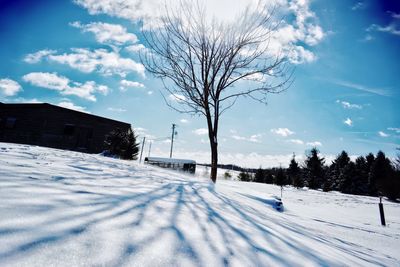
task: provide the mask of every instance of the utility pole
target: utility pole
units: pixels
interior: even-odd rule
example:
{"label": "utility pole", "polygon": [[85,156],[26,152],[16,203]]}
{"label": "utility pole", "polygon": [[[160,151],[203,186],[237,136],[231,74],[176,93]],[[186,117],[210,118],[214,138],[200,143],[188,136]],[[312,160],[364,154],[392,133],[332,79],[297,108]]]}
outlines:
{"label": "utility pole", "polygon": [[173,123],[172,126],[172,130],[171,143],[170,154],[170,158],[172,158],[173,144],[174,140],[175,130],[176,124]]}
{"label": "utility pole", "polygon": [[148,157],[150,157],[150,154],[152,142],[151,140],[149,143],[149,146]]}
{"label": "utility pole", "polygon": [[142,159],[143,150],[145,142],[146,137],[143,137],[142,146],[141,150],[139,163],[141,163]]}

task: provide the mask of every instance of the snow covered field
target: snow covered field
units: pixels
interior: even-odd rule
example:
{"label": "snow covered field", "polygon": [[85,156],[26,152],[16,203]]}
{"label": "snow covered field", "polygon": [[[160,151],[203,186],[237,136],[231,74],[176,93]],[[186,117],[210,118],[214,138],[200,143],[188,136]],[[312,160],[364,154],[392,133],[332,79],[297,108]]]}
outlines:
{"label": "snow covered field", "polygon": [[400,266],[400,204],[384,202],[387,223],[387,227],[380,226],[377,198],[346,195],[335,192],[325,193],[312,190],[299,190],[288,187],[283,192],[284,212],[274,210],[272,195],[280,195],[280,188],[271,185],[218,180],[215,187],[204,177],[186,175],[163,169],[99,156],[30,146],[0,143],[0,266],[334,266]]}

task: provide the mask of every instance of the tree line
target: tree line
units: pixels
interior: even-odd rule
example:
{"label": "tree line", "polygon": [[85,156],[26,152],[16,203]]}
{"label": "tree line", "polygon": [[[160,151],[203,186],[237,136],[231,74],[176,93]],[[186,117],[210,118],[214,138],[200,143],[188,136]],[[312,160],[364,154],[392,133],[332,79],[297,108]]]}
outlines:
{"label": "tree line", "polygon": [[324,191],[338,191],[349,194],[376,196],[385,196],[391,200],[395,200],[400,198],[400,153],[393,162],[380,150],[376,155],[370,153],[365,156],[359,156],[353,162],[346,151],[342,151],[329,166],[325,164],[325,160],[320,154],[319,149],[313,148],[307,153],[304,163],[300,165],[296,160],[295,155],[293,155],[288,168],[272,168],[242,171],[238,175],[239,180],[243,181],[263,183],[281,185],[279,186],[291,185],[297,188],[301,188],[305,186],[311,189],[321,189]]}

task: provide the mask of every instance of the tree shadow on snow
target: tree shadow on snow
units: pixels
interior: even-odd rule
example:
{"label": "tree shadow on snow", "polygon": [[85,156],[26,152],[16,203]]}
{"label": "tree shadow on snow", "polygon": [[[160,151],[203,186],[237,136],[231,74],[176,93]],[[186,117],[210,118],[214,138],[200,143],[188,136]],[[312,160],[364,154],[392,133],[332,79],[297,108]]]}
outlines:
{"label": "tree shadow on snow", "polygon": [[[317,251],[314,244],[343,253],[350,253],[340,245],[343,241],[317,237],[302,226],[287,223],[283,214],[271,209],[260,211],[255,206],[264,204],[273,207],[275,201],[244,194],[251,202],[239,202],[220,192],[207,182],[182,179],[169,179],[160,174],[151,176],[151,184],[146,177],[133,175],[129,176],[117,175],[104,180],[91,176],[85,176],[75,179],[60,175],[63,179],[50,179],[39,186],[50,191],[47,196],[40,195],[48,201],[49,208],[35,211],[34,217],[41,220],[32,220],[31,224],[9,226],[0,228],[0,241],[21,237],[21,241],[7,247],[0,246],[0,263],[19,258],[27,257],[45,245],[61,246],[66,242],[83,239],[94,231],[102,237],[102,230],[113,233],[123,232],[124,238],[117,244],[120,249],[104,262],[96,258],[102,254],[101,248],[93,257],[93,263],[115,266],[128,265],[138,260],[150,264],[151,260],[138,257],[145,250],[153,247],[161,240],[173,240],[169,249],[170,255],[164,255],[163,251],[151,251],[154,258],[165,258],[166,264],[172,266],[181,265],[182,258],[192,266],[208,266],[211,261],[216,265],[227,266],[236,265],[240,262],[248,266],[268,266],[272,265],[289,266],[298,265],[297,257],[302,257],[315,264],[322,266],[331,266],[340,265],[332,258],[326,258]],[[382,265],[371,256],[356,252],[351,252],[351,256],[368,263]],[[8,186],[7,190],[19,190],[24,185]],[[15,209],[27,209],[26,204],[15,204]],[[166,172],[167,176],[180,175]],[[85,171],[85,167],[79,166],[79,170]],[[314,245],[310,245],[310,239]]]}

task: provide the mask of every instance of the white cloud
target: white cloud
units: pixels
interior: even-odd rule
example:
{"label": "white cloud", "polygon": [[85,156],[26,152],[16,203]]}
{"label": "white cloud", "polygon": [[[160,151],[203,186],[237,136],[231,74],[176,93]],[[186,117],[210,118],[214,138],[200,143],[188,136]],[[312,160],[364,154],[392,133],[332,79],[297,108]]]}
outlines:
{"label": "white cloud", "polygon": [[380,137],[389,137],[390,135],[382,131],[379,131],[378,134]]}
{"label": "white cloud", "polygon": [[343,121],[343,123],[349,126],[352,126],[353,125],[353,121],[349,118],[347,118],[347,119]]}
{"label": "white cloud", "polygon": [[134,53],[136,53],[140,51],[146,51],[146,53],[148,49],[142,44],[134,44],[136,45],[131,45],[124,48],[129,52]]}
{"label": "white cloud", "polygon": [[122,108],[118,108],[108,107],[107,110],[109,111],[116,112],[120,113],[128,111],[127,110]]}
{"label": "white cloud", "polygon": [[[305,0],[296,0],[292,1],[282,0],[273,0],[268,2],[269,6],[274,8],[276,19],[280,21],[282,17],[289,18],[279,24],[270,41],[268,50],[270,54],[275,55],[282,52],[288,55],[288,59],[295,64],[299,64],[313,61],[317,58],[312,51],[304,48],[303,45],[314,46],[321,42],[324,38],[326,34],[318,23],[318,19],[315,13],[311,11],[311,1]],[[175,10],[180,1],[175,1],[149,0],[145,1],[137,0],[74,0],[75,3],[88,10],[89,14],[106,14],[113,17],[117,17],[126,19],[136,22],[141,21],[145,30],[150,25],[159,26],[159,18],[165,14],[162,8],[165,5],[169,6],[171,10]],[[217,1],[209,0],[203,0],[199,2],[204,5],[206,9],[206,21],[211,21],[215,19],[220,22],[232,23],[237,23],[237,16],[243,12],[247,7],[259,13],[264,11],[256,9],[259,1],[253,0],[236,0],[233,5],[230,0],[221,0]],[[133,47],[130,50],[135,53],[141,47]],[[229,5],[229,9],[225,8]]]}
{"label": "white cloud", "polygon": [[387,12],[392,16],[393,19],[400,19],[400,13],[397,13],[390,11]]}
{"label": "white cloud", "polygon": [[232,135],[231,137],[236,140],[245,141],[256,143],[260,143],[262,141],[258,140],[262,137],[262,134],[254,134],[249,137],[245,137],[237,135]]}
{"label": "white cloud", "polygon": [[153,91],[148,91],[147,93],[148,95],[152,95],[153,93]]}
{"label": "white cloud", "polygon": [[22,88],[19,83],[11,79],[5,78],[1,79],[0,80],[0,93],[1,93],[6,96],[13,96],[17,94],[18,92],[22,91]]}
{"label": "white cloud", "polygon": [[127,29],[121,25],[117,24],[112,24],[100,22],[94,22],[87,24],[82,24],[78,21],[75,22],[69,24],[76,28],[82,29],[82,32],[90,32],[94,34],[96,39],[99,43],[106,44],[122,45],[126,44],[135,43],[139,40],[135,34],[127,32]]}
{"label": "white cloud", "polygon": [[192,131],[192,132],[197,135],[208,135],[208,129],[204,128],[200,128],[198,129]]}
{"label": "white cloud", "polygon": [[20,97],[16,98],[10,99],[10,102],[17,103],[44,103],[44,102],[39,100],[36,98],[28,99]]}
{"label": "white cloud", "polygon": [[138,88],[145,88],[145,85],[139,82],[126,80],[125,79],[120,81],[120,90],[122,91],[126,91],[128,87],[135,88],[135,87]]}
{"label": "white cloud", "polygon": [[63,95],[73,95],[92,101],[96,101],[95,93],[108,94],[108,87],[104,85],[99,85],[92,81],[88,81],[84,83],[74,82],[63,76],[59,76],[57,73],[35,72],[27,74],[22,77],[24,81],[29,83],[35,86],[54,90],[59,91]]}
{"label": "white cloud", "polygon": [[56,55],[50,55],[47,57],[49,61],[67,65],[82,72],[89,73],[96,71],[105,76],[114,75],[118,75],[124,77],[128,74],[134,72],[141,75],[143,78],[145,75],[145,69],[143,65],[129,58],[122,58],[118,52],[114,51],[109,51],[105,49],[96,49],[92,51],[84,48],[71,48],[72,53],[67,53]]}
{"label": "white cloud", "polygon": [[296,144],[301,145],[305,144],[303,143],[305,142],[299,139],[291,139],[289,140],[286,141],[289,142]]}
{"label": "white cloud", "polygon": [[397,23],[392,22],[392,23],[389,24],[385,26],[382,26],[375,24],[370,25],[366,30],[368,32],[375,31],[379,32],[383,32],[391,34],[398,36],[400,36],[400,29],[398,28],[397,27]]}
{"label": "white cloud", "polygon": [[180,122],[184,124],[188,124],[190,122],[186,119],[181,119]]}
{"label": "white cloud", "polygon": [[181,102],[186,100],[186,97],[182,95],[178,94],[170,94],[168,97],[170,101],[174,101]]}
{"label": "white cloud", "polygon": [[346,101],[343,101],[337,100],[336,103],[340,103],[343,107],[343,108],[348,109],[362,109],[362,106],[357,104],[352,104]]}
{"label": "white cloud", "polygon": [[277,129],[271,129],[270,131],[275,134],[285,137],[290,136],[288,135],[292,135],[295,133],[287,128],[279,128]]}
{"label": "white cloud", "polygon": [[338,85],[353,89],[357,90],[374,94],[382,96],[390,96],[390,92],[387,89],[383,88],[375,88],[369,87],[362,85],[350,82],[337,80],[338,81],[333,81],[333,83]]}
{"label": "white cloud", "polygon": [[318,146],[322,146],[322,143],[318,141],[313,141],[315,142],[307,142],[307,145],[310,146],[317,147]]}
{"label": "white cloud", "polygon": [[81,106],[76,105],[73,103],[69,101],[62,101],[63,102],[59,102],[57,105],[65,108],[74,110],[83,112],[87,113],[91,113],[87,111],[86,112],[86,108]]}
{"label": "white cloud", "polygon": [[396,133],[400,133],[400,128],[390,127],[388,128],[387,129],[391,131],[395,131]]}
{"label": "white cloud", "polygon": [[28,82],[35,86],[50,89],[61,91],[65,90],[68,86],[70,82],[70,80],[64,76],[60,76],[56,73],[55,73],[34,72],[27,74],[22,77],[25,82]]}
{"label": "white cloud", "polygon": [[24,57],[23,61],[24,61],[27,63],[32,64],[40,62],[43,58],[56,53],[58,52],[55,50],[43,49],[45,50],[41,50],[34,53],[28,54]]}
{"label": "white cloud", "polygon": [[363,2],[358,2],[351,7],[351,8],[353,11],[363,9],[365,8],[365,3]]}
{"label": "white cloud", "polygon": [[367,42],[371,41],[375,39],[372,35],[368,34],[366,35],[365,36],[361,41]]}

